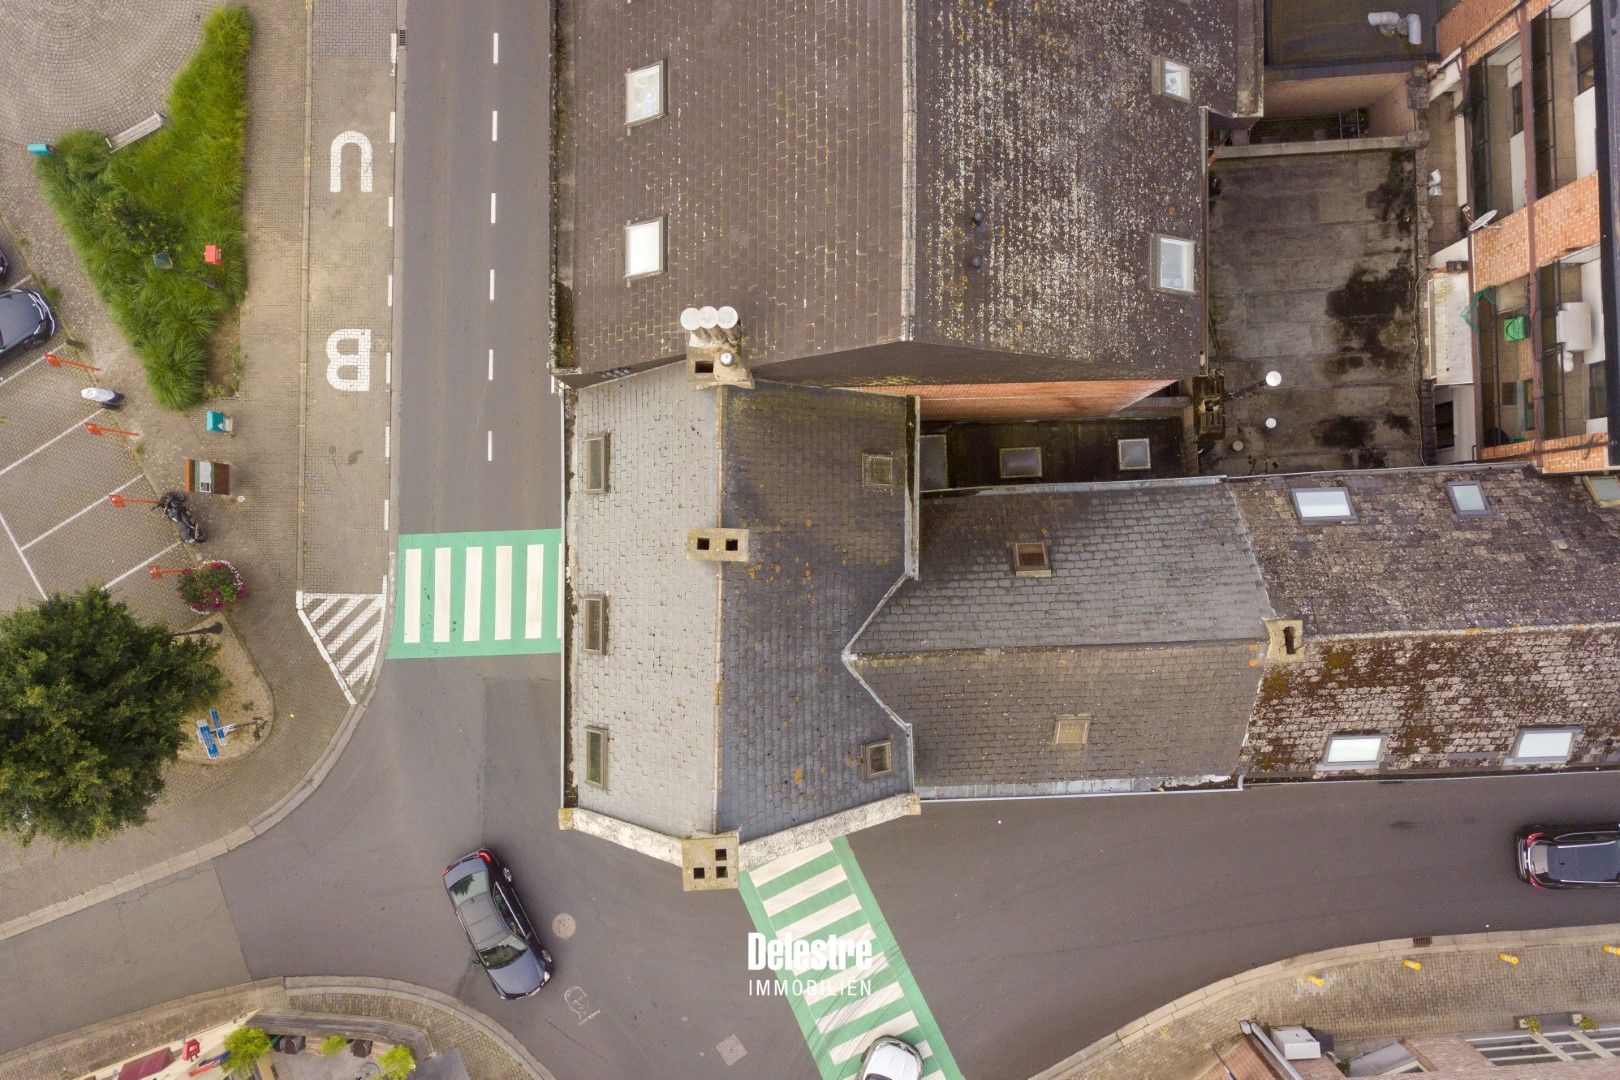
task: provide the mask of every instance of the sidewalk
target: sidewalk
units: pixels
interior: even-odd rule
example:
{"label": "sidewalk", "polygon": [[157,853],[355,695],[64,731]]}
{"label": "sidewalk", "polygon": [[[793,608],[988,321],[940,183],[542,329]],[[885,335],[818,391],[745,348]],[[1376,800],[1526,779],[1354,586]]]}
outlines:
{"label": "sidewalk", "polygon": [[[1036,1076],[1033,1080],[1191,1080],[1218,1062],[1210,1047],[1224,1047],[1237,1037],[1239,1021],[1249,1019],[1265,1025],[1303,1025],[1331,1033],[1340,1049],[1407,1036],[1513,1030],[1515,1016],[1579,1010],[1607,1021],[1620,1016],[1620,957],[1602,952],[1603,944],[1620,943],[1620,924],[1548,930],[1435,937],[1427,947],[1402,939],[1332,950],[1271,964],[1202,988],[1138,1020]],[[1519,957],[1515,966],[1497,958],[1503,950]],[[1405,957],[1419,961],[1420,971],[1403,966]]]}
{"label": "sidewalk", "polygon": [[413,1046],[422,1076],[430,1074],[429,1060],[456,1053],[472,1080],[555,1080],[552,1074],[491,1018],[435,991],[391,980],[327,977],[307,977],[264,980],[180,999],[24,1048],[0,1059],[0,1080],[73,1080],[165,1042],[179,1044],[190,1035],[260,1009],[279,1022],[276,1030],[354,1034],[367,1033]]}
{"label": "sidewalk", "polygon": [[[312,771],[341,750],[340,726],[356,715],[303,627],[298,610],[304,341],[306,169],[310,12],[303,0],[246,0],[254,21],[245,199],[249,292],[240,314],[241,380],[232,397],[209,403],[235,419],[235,436],[205,434],[201,407],[180,415],[160,409],[148,400],[138,362],[104,312],[44,201],[28,155],[13,146],[0,153],[0,183],[7,222],[26,242],[27,258],[62,293],[58,309],[68,333],[131,399],[120,417],[143,434],[141,464],[157,490],[180,487],[183,457],[206,457],[233,462],[233,487],[245,500],[195,498],[211,537],[200,554],[235,562],[248,581],[249,594],[230,619],[275,697],[275,722],[263,745],[236,763],[174,766],[149,823],[87,848],[54,850],[42,842],[25,851],[0,841],[0,939],[217,855],[261,832],[291,808],[283,799],[312,787]],[[196,46],[198,17],[214,4],[129,0],[112,12],[83,17],[95,26],[89,39],[13,26],[16,39],[30,42],[31,93],[15,102],[0,123],[44,140],[83,124],[115,131],[161,106],[173,73]],[[37,19],[60,19],[60,5],[35,4]],[[387,550],[379,535],[377,560]]]}

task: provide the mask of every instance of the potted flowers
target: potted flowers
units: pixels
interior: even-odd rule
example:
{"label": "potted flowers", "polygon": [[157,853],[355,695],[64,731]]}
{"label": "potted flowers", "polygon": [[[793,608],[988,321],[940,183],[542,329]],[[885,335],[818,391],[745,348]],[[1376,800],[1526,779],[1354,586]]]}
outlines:
{"label": "potted flowers", "polygon": [[180,576],[178,586],[182,598],[196,614],[206,614],[221,611],[245,595],[245,586],[241,575],[231,563],[223,560],[213,560]]}

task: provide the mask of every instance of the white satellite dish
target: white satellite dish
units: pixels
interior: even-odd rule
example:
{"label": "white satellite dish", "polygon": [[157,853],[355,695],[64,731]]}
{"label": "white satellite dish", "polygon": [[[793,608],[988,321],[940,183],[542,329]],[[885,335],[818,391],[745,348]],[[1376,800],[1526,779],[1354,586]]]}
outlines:
{"label": "white satellite dish", "polygon": [[1488,226],[1497,216],[1498,212],[1493,209],[1487,211],[1471,222],[1468,227],[1468,232],[1471,233]]}

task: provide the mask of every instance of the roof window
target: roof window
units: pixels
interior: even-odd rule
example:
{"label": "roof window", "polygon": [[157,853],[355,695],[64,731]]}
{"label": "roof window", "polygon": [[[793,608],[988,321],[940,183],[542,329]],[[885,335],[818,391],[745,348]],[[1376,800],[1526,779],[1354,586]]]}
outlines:
{"label": "roof window", "polygon": [[1524,728],[1519,731],[1511,757],[1512,763],[1529,764],[1565,764],[1571,755],[1574,738],[1580,729],[1572,727],[1562,728]]}
{"label": "roof window", "polygon": [[586,653],[603,654],[606,650],[607,620],[607,600],[605,596],[596,595],[584,597],[582,601],[583,626],[581,647]]}
{"label": "roof window", "polygon": [[1325,487],[1321,488],[1297,488],[1291,492],[1296,512],[1301,520],[1309,522],[1336,521],[1350,521],[1356,518],[1349,500],[1347,489],[1343,487]]}
{"label": "roof window", "polygon": [[1320,767],[1324,769],[1343,769],[1376,767],[1382,760],[1386,738],[1383,734],[1339,735],[1330,737]]}
{"label": "roof window", "polygon": [[1066,715],[1057,717],[1054,724],[1053,745],[1058,746],[1082,746],[1086,744],[1089,731],[1090,715]]}
{"label": "roof window", "polygon": [[625,278],[632,279],[662,273],[665,267],[664,248],[664,218],[660,217],[651,220],[625,225]]}
{"label": "roof window", "polygon": [[1447,490],[1455,513],[1459,516],[1483,516],[1491,514],[1491,510],[1485,498],[1482,487],[1479,483],[1471,481],[1447,483]]}
{"label": "roof window", "polygon": [[586,749],[585,774],[586,782],[593,786],[603,788],[607,786],[608,746],[608,734],[605,729],[598,727],[586,727],[585,732]]}
{"label": "roof window", "polygon": [[893,747],[892,739],[865,745],[862,749],[864,771],[868,777],[877,777],[889,774],[893,771],[892,751]]}
{"label": "roof window", "polygon": [[1040,447],[1015,447],[999,449],[999,471],[1001,479],[1041,478],[1042,474],[1042,453]]}
{"label": "roof window", "polygon": [[1046,542],[1022,542],[1012,544],[1013,568],[1016,577],[1050,577],[1051,573]]}
{"label": "roof window", "polygon": [[1167,291],[1190,294],[1195,292],[1195,260],[1196,246],[1193,240],[1155,233],[1153,248],[1153,279],[1157,288]]}
{"label": "roof window", "polygon": [[862,453],[862,481],[864,486],[868,488],[888,490],[894,487],[894,459],[892,455],[882,454]]}
{"label": "roof window", "polygon": [[1117,439],[1118,468],[1123,471],[1152,469],[1150,440],[1146,438]]}
{"label": "roof window", "polygon": [[626,105],[625,118],[626,127],[632,126],[661,117],[665,114],[664,97],[664,62],[659,62],[627,72],[625,76]]}
{"label": "roof window", "polygon": [[1185,64],[1162,57],[1155,57],[1153,63],[1154,88],[1156,93],[1190,102],[1191,98],[1191,77],[1190,68]]}
{"label": "roof window", "polygon": [[1620,478],[1610,475],[1598,475],[1596,476],[1582,476],[1582,481],[1594,501],[1600,506],[1607,507],[1620,506]]}
{"label": "roof window", "polygon": [[605,493],[608,489],[608,435],[605,433],[584,439],[583,491],[593,493]]}

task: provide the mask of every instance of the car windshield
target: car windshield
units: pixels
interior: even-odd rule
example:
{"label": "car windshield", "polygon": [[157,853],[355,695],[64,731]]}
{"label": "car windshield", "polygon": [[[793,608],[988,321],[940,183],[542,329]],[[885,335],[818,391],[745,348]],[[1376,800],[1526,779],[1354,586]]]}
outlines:
{"label": "car windshield", "polygon": [[452,883],[449,887],[450,895],[457,904],[464,902],[474,895],[487,891],[488,875],[481,862],[477,868]]}
{"label": "car windshield", "polygon": [[529,950],[522,940],[513,935],[509,935],[492,946],[479,950],[480,961],[487,967],[492,969],[503,967],[519,959]]}

